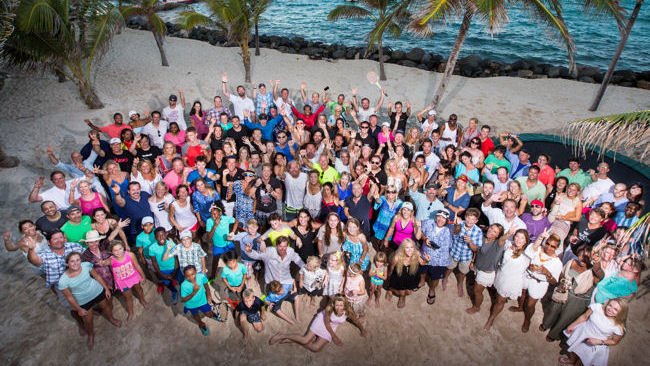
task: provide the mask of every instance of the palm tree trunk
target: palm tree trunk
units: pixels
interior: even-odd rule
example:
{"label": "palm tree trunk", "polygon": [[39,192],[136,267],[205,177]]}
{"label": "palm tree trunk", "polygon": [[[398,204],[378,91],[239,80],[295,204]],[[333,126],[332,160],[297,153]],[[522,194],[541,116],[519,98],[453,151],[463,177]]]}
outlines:
{"label": "palm tree trunk", "polygon": [[74,82],[77,84],[80,94],[84,101],[90,109],[100,109],[104,107],[104,105],[96,94],[94,89],[87,80],[78,80]]}
{"label": "palm tree trunk", "polygon": [[7,156],[4,152],[0,146],[0,168],[11,168],[15,167],[19,165],[19,161],[18,158],[11,156]]}
{"label": "palm tree trunk", "polygon": [[606,90],[614,71],[616,65],[625,47],[628,38],[635,21],[640,11],[643,0],[637,0],[636,4],[627,23],[624,34],[622,36],[618,48],[611,61],[610,65],[593,102],[588,111],[596,111]]}
{"label": "palm tree trunk", "polygon": [[255,56],[259,56],[260,55],[259,42],[258,23],[258,21],[255,21]]}
{"label": "palm tree trunk", "polygon": [[169,66],[168,60],[167,60],[163,45],[163,39],[162,35],[161,35],[156,32],[152,30],[153,35],[160,53],[161,58],[162,66]]}
{"label": "palm tree trunk", "polygon": [[[250,83],[251,81],[251,59],[249,49],[247,45],[247,42],[246,45],[242,44],[242,47],[240,47],[241,51],[243,64],[245,69],[245,82]],[[243,41],[248,42],[248,40]]]}
{"label": "palm tree trunk", "polygon": [[436,108],[449,82],[452,75],[461,49],[470,27],[473,16],[475,12],[475,8],[466,9],[466,7],[462,23],[454,45],[450,53],[442,80],[434,96],[431,104],[432,108]]}
{"label": "palm tree trunk", "polygon": [[380,80],[384,81],[387,80],[386,78],[384,66],[383,53],[383,49],[382,44],[384,43],[381,37],[378,41],[378,52],[379,62]]}

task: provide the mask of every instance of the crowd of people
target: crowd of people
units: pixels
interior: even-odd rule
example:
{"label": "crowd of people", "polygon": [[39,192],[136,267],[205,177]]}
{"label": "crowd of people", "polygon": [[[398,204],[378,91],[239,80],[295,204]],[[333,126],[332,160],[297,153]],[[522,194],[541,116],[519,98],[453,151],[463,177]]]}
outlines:
{"label": "crowd of people", "polygon": [[[125,324],[113,316],[112,297],[124,296],[128,324],[134,317],[134,296],[142,307],[148,307],[142,285],[151,280],[175,307],[179,301],[205,336],[210,332],[205,317],[224,322],[214,300],[228,300],[244,338],[253,330],[261,333],[268,313],[291,324],[316,314],[306,334],[275,334],[269,344],[296,343],[317,352],[330,342],[341,345],[335,329],[349,319],[365,337],[365,313],[396,296],[396,308],[405,308],[408,296],[426,286],[426,304],[435,305],[439,283],[444,292],[453,273],[459,303],[467,305],[466,313],[477,314],[483,305],[486,288],[492,303],[484,328],[490,329],[509,300],[516,301],[507,310],[522,313],[522,332],[528,332],[538,301],[543,307],[543,321],[538,327],[549,342],[561,342],[561,364],[606,365],[609,349],[624,336],[628,303],[637,290],[642,269],[641,244],[622,235],[644,212],[642,183],[611,181],[607,162],[584,171],[578,158],[552,162],[548,155],[533,156],[516,134],[502,133],[493,142],[490,128],[472,117],[463,129],[454,113],[445,120],[428,106],[412,119],[411,103],[391,102],[382,110],[387,95],[382,89],[374,106],[368,97],[358,100],[356,87],[347,95],[329,96],[328,89],[308,95],[306,82],[301,84],[299,104],[278,80],[230,89],[227,74],[222,75],[220,92],[208,109],[197,99],[187,112],[184,91],[169,96],[169,105],[160,111],[144,112],[115,113],[111,124],[86,122],[90,129],[87,143],[63,163],[49,146],[47,154],[53,166],[50,189],[43,189],[45,177],[37,178],[28,200],[40,204],[43,216],[18,222],[21,237],[13,240],[8,229],[3,237],[8,251],[22,251],[78,323],[91,348],[94,342],[93,315],[98,312],[117,328]],[[293,315],[281,306],[291,302]]]}

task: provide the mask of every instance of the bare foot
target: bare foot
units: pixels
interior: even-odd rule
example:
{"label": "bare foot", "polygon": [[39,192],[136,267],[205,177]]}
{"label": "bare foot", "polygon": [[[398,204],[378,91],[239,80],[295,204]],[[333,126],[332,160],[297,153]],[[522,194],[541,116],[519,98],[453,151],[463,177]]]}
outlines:
{"label": "bare foot", "polygon": [[140,302],[143,307],[146,308],[148,307],[148,303],[146,301],[142,300]]}
{"label": "bare foot", "polygon": [[462,285],[459,285],[458,288],[458,297],[463,297],[464,295],[464,293]]}
{"label": "bare foot", "polygon": [[529,330],[530,324],[530,320],[524,320],[524,322],[521,329],[523,333],[527,333]]}
{"label": "bare foot", "polygon": [[554,340],[547,335],[545,338],[546,341],[550,343],[554,342]]}
{"label": "bare foot", "polygon": [[489,331],[492,325],[493,324],[489,321],[485,324],[484,329],[484,330]]}
{"label": "bare foot", "polygon": [[391,292],[390,291],[386,291],[385,299],[390,300],[391,296]]}
{"label": "bare foot", "polygon": [[445,291],[447,286],[447,278],[443,278],[441,285],[442,285],[442,290]]}
{"label": "bare foot", "polygon": [[129,325],[133,317],[133,314],[129,314],[127,317],[125,324],[127,326]]}
{"label": "bare foot", "polygon": [[93,350],[92,349],[94,345],[94,338],[93,336],[89,336],[88,338],[87,345],[89,350]]}
{"label": "bare foot", "polygon": [[376,298],[375,301],[375,307],[378,308],[380,307],[380,303],[379,298]]}
{"label": "bare foot", "polygon": [[466,313],[470,314],[474,314],[480,311],[480,308],[472,307],[465,309]]}
{"label": "bare foot", "polygon": [[399,302],[398,300],[397,307],[400,308],[404,308],[405,304],[405,299],[404,297],[400,297]]}
{"label": "bare foot", "polygon": [[114,318],[110,320],[109,320],[111,324],[112,324],[116,327],[120,328],[122,324],[123,323],[119,320]]}
{"label": "bare foot", "polygon": [[519,306],[510,306],[508,309],[509,311],[514,312],[523,312],[523,308],[522,310]]}
{"label": "bare foot", "polygon": [[542,323],[541,325],[540,323],[539,329],[538,327],[539,331],[544,332],[545,332],[545,330]]}
{"label": "bare foot", "polygon": [[87,333],[85,329],[81,326],[78,327],[78,329],[80,337],[81,335],[82,337],[87,335]]}
{"label": "bare foot", "polygon": [[277,333],[271,337],[268,342],[270,344],[268,345],[273,345],[277,343],[278,342],[283,339],[283,336],[280,334],[282,333]]}

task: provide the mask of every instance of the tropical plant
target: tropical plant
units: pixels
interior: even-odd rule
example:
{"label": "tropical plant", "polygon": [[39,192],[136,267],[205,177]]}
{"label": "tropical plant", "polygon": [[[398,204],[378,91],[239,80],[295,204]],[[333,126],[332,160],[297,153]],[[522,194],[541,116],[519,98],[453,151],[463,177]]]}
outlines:
{"label": "tropical plant", "polygon": [[[617,49],[611,60],[610,64],[592,104],[589,109],[589,111],[596,111],[614,72],[615,67],[625,47],[628,38],[631,32],[633,26],[642,6],[643,0],[637,0],[634,8],[629,18],[623,27],[621,17],[618,13],[615,17],[621,31],[621,38]],[[616,6],[618,6],[618,2],[616,1]],[[604,11],[608,11],[606,7]],[[621,11],[619,6],[619,12]]]}
{"label": "tropical plant", "polygon": [[0,0],[0,49],[4,44],[5,40],[10,36],[14,29],[13,22],[15,15],[14,11],[16,6],[16,1],[10,0]]}
{"label": "tropical plant", "polygon": [[142,16],[149,24],[161,57],[162,66],[169,66],[163,45],[165,32],[166,32],[166,25],[162,19],[156,14],[160,11],[165,10],[165,4],[159,0],[135,0],[128,6],[120,8],[121,13],[125,20],[133,16]]}
{"label": "tropical plant", "polygon": [[4,58],[10,63],[26,69],[53,69],[63,74],[76,85],[84,102],[92,109],[102,108],[103,105],[96,93],[93,83],[93,65],[108,48],[113,35],[117,29],[123,25],[123,19],[118,9],[107,1],[95,0],[82,0],[83,6],[71,7],[69,0],[21,0],[16,10],[15,30],[7,40],[3,52]]}
{"label": "tropical plant", "polygon": [[224,31],[228,40],[234,42],[239,46],[245,73],[245,81],[250,83],[251,79],[249,41],[252,29],[256,21],[269,5],[269,1],[249,0],[201,0],[206,4],[209,9],[211,14],[207,16],[194,11],[184,11],[179,14],[179,22],[184,29],[190,29],[198,25],[203,25],[214,26]]}
{"label": "tropical plant", "polygon": [[640,152],[640,160],[642,161],[650,150],[650,110],[645,110],[584,119],[568,123],[563,129],[565,138],[574,138],[573,148],[575,153],[584,155],[587,150],[598,150],[599,158],[606,150],[611,150],[615,153],[625,150]]}
{"label": "tropical plant", "polygon": [[384,32],[387,31],[396,39],[400,37],[402,33],[402,29],[411,15],[409,8],[413,0],[362,0],[359,2],[365,6],[349,5],[339,5],[328,13],[328,20],[333,21],[343,19],[358,19],[369,18],[374,21],[374,26],[366,36],[368,43],[368,51],[376,45],[378,51],[380,75],[380,80],[386,80],[383,55],[383,40]]}
{"label": "tropical plant", "polygon": [[494,35],[509,21],[508,12],[511,6],[516,4],[521,7],[531,15],[537,23],[542,24],[548,33],[563,43],[567,49],[570,69],[573,70],[575,66],[573,56],[575,47],[562,16],[561,0],[525,0],[513,2],[509,1],[479,0],[426,0],[413,12],[416,14],[414,20],[409,24],[409,28],[419,35],[424,36],[432,35],[436,27],[445,24],[450,17],[457,17],[462,15],[462,20],[456,40],[447,60],[444,74],[431,103],[432,108],[437,107],[453,73],[459,54],[472,22],[475,17],[486,23],[489,33]]}
{"label": "tropical plant", "polygon": [[[259,41],[259,29],[258,24],[261,16],[262,12],[258,14],[257,15],[254,20],[254,28],[255,52],[255,56],[259,56],[260,54]],[[270,4],[270,0],[253,0],[253,6],[255,7],[257,6],[257,2],[266,2],[266,8]]]}

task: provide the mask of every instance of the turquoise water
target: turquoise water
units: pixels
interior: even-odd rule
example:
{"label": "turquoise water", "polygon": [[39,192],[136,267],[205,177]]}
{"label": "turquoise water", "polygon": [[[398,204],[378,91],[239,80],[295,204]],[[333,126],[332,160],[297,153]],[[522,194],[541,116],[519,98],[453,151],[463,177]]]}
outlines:
{"label": "turquoise water", "polygon": [[[339,4],[346,4],[344,0],[323,1],[305,0],[273,0],[259,27],[260,34],[294,37],[299,36],[308,40],[329,43],[340,43],[349,46],[365,46],[364,37],[371,28],[371,20],[349,20],[334,22],[327,21],[328,12]],[[508,14],[511,21],[502,28],[501,33],[491,36],[484,25],[475,19],[461,51],[461,57],[471,54],[477,54],[484,58],[488,58],[509,62],[522,58],[555,65],[568,65],[565,48],[545,36],[543,28],[537,25],[535,20],[519,9],[511,9]],[[564,17],[576,45],[576,63],[594,66],[606,70],[619,42],[618,28],[613,20],[605,18],[596,18],[585,15],[576,1],[566,1],[564,7]],[[637,19],[624,51],[617,65],[617,69],[631,69],[635,71],[650,70],[650,4],[645,2]],[[394,49],[407,50],[418,46],[426,51],[446,57],[453,46],[460,23],[460,19],[442,28],[430,39],[417,38],[405,33],[397,41],[386,34],[384,44]],[[634,5],[634,0],[621,0],[624,7],[630,12]],[[194,7],[199,11],[206,11],[204,5],[197,3]]]}

